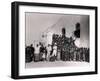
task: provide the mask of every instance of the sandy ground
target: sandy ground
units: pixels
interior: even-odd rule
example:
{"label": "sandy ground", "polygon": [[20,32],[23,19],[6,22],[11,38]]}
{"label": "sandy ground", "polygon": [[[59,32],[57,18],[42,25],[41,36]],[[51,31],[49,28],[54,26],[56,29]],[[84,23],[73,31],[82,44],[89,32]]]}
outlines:
{"label": "sandy ground", "polygon": [[46,61],[42,62],[37,62],[31,61],[33,62],[27,63],[26,62],[25,67],[28,68],[35,68],[48,67],[59,67],[64,66],[66,67],[73,66],[71,67],[76,66],[86,66],[90,64],[87,62],[82,62],[68,61],[60,61],[50,62]]}

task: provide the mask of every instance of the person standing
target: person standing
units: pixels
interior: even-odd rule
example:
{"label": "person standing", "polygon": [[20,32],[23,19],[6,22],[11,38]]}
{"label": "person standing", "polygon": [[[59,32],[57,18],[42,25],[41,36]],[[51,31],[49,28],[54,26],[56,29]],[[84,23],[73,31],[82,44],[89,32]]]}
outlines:
{"label": "person standing", "polygon": [[48,44],[47,49],[47,61],[49,61],[50,57],[50,56],[52,49],[50,44]]}
{"label": "person standing", "polygon": [[55,58],[56,61],[57,58],[57,45],[58,44],[54,43],[52,56],[56,57]]}
{"label": "person standing", "polygon": [[44,47],[42,43],[39,50],[39,60],[42,61],[43,53],[44,51]]}
{"label": "person standing", "polygon": [[80,40],[80,28],[81,26],[79,22],[75,24],[76,30],[73,32],[71,33],[73,33],[72,36],[71,36],[74,41],[74,44],[78,47],[80,48],[81,47]]}
{"label": "person standing", "polygon": [[32,43],[31,45],[26,47],[25,50],[25,54],[26,62],[31,62],[33,60],[34,56],[34,48]]}
{"label": "person standing", "polygon": [[33,44],[30,45],[31,53],[32,60],[34,60],[35,56],[34,54],[35,48],[34,50]]}
{"label": "person standing", "polygon": [[42,57],[43,61],[46,61],[47,59],[47,51],[46,47],[43,47],[43,53]]}
{"label": "person standing", "polygon": [[39,61],[39,52],[40,46],[37,44],[35,47],[35,61],[34,59],[35,62]]}
{"label": "person standing", "polygon": [[77,47],[76,50],[74,52],[74,56],[73,59],[74,57],[73,61],[76,61],[77,59]]}

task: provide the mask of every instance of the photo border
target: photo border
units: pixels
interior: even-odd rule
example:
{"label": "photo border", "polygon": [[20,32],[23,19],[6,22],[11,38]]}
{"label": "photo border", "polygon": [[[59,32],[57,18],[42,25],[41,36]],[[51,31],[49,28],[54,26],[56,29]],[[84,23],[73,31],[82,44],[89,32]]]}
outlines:
{"label": "photo border", "polygon": [[[98,72],[98,64],[97,59],[98,61],[97,57],[98,57],[97,53],[98,49],[97,47],[98,43],[97,38],[98,40],[97,35],[97,26],[98,22],[97,19],[98,15],[97,17],[98,10],[96,6],[89,6],[73,5],[55,4],[43,3],[39,3],[23,2],[12,2],[11,7],[11,16],[12,14],[11,19],[11,24],[12,22],[11,26],[12,24],[11,33],[11,77],[14,79],[19,79],[32,78],[36,78],[51,77],[65,76],[80,75],[84,75],[93,74],[97,74]],[[95,10],[95,71],[83,72],[67,73],[51,74],[35,75],[30,75],[20,76],[19,73],[19,6],[22,6],[20,5],[27,6],[35,6],[46,7],[50,7],[54,8],[52,7],[61,8],[67,8],[80,9],[84,9]]]}

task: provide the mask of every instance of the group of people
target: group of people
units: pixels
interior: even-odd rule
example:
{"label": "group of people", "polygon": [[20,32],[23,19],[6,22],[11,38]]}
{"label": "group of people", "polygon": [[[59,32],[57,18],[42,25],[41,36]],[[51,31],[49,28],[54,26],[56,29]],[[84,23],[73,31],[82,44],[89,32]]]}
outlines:
{"label": "group of people", "polygon": [[76,46],[75,41],[75,39],[74,41],[72,37],[69,38],[65,36],[59,36],[58,34],[54,34],[53,37],[53,43],[55,43],[56,41],[57,45],[57,55],[61,54],[60,55],[60,59],[64,61],[84,61],[89,62],[89,48],[87,47],[88,48],[84,47],[80,47]]}
{"label": "group of people", "polygon": [[[26,62],[29,62],[33,60],[34,62],[41,61],[50,61],[51,56],[52,57],[56,57],[55,58],[56,61],[57,53],[57,44],[56,43],[53,45],[47,44],[49,45],[45,46],[41,43],[37,44],[37,45],[33,47],[32,43],[31,45],[26,47]],[[30,58],[29,56],[30,54]],[[29,58],[28,59],[28,57],[29,57]],[[31,60],[28,60],[29,59]]]}
{"label": "group of people", "polygon": [[70,50],[66,51],[62,51],[61,56],[61,60],[66,61],[80,61],[80,62],[84,61],[89,62],[89,48],[74,48],[76,49],[72,48]]}
{"label": "group of people", "polygon": [[60,49],[62,50],[58,49],[57,43],[54,43],[54,45],[47,44],[49,45],[45,46],[42,44],[37,44],[34,48],[32,44],[31,45],[26,47],[26,62],[31,62],[32,61],[36,62],[45,61],[56,61],[60,60],[65,61],[84,61],[89,62],[89,48],[82,48],[68,47],[67,47]]}
{"label": "group of people", "polygon": [[78,45],[76,45],[76,44],[79,44],[76,42],[76,44],[75,44],[75,41],[77,41],[78,39],[80,39],[80,23],[76,23],[76,30],[73,32],[72,36],[70,38],[66,37],[66,29],[65,28],[62,28],[62,35],[54,34],[52,35],[52,41],[51,42],[52,42],[52,44],[44,45],[42,42],[40,42],[37,44],[34,47],[32,43],[30,46],[26,46],[25,51],[26,51],[26,53],[25,52],[26,55],[25,58],[27,59],[25,60],[26,62],[31,62],[31,61],[38,62],[38,61],[56,61],[56,60],[62,60],[62,61],[86,61],[86,62],[89,62],[89,48],[78,47]]}

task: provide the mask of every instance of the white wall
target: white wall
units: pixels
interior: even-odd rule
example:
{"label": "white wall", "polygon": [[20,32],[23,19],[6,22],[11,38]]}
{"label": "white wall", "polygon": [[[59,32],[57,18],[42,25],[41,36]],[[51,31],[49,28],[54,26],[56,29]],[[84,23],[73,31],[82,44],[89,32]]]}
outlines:
{"label": "white wall", "polygon": [[[11,66],[10,68],[11,62],[10,64],[11,60],[11,5],[10,5],[12,1],[15,1],[13,0],[1,0],[0,3],[0,38],[1,36],[0,43],[0,56],[1,54],[0,59],[0,81],[12,81],[14,80],[10,78],[10,72]],[[100,74],[96,75],[91,75],[77,76],[73,76],[59,77],[47,78],[31,79],[26,79],[26,81],[36,81],[34,80],[39,81],[99,81],[100,79]],[[33,1],[37,2],[52,3],[64,4],[83,5],[98,6],[99,8],[100,11],[100,3],[100,0],[20,0],[23,1]],[[98,23],[98,31],[100,31],[100,23]],[[100,21],[100,15],[98,16],[98,21]],[[100,41],[100,37],[99,36],[98,41]],[[99,65],[98,65],[100,69],[100,64],[100,63],[98,63]],[[100,32],[97,33],[100,35]],[[99,14],[100,14],[99,10],[98,15]],[[100,57],[99,53],[98,56],[99,57]],[[98,61],[100,62],[100,58]],[[97,44],[100,45],[100,43]],[[98,46],[99,48],[100,48],[100,46]],[[100,54],[100,49],[99,51]],[[100,73],[100,70],[99,71]]]}

